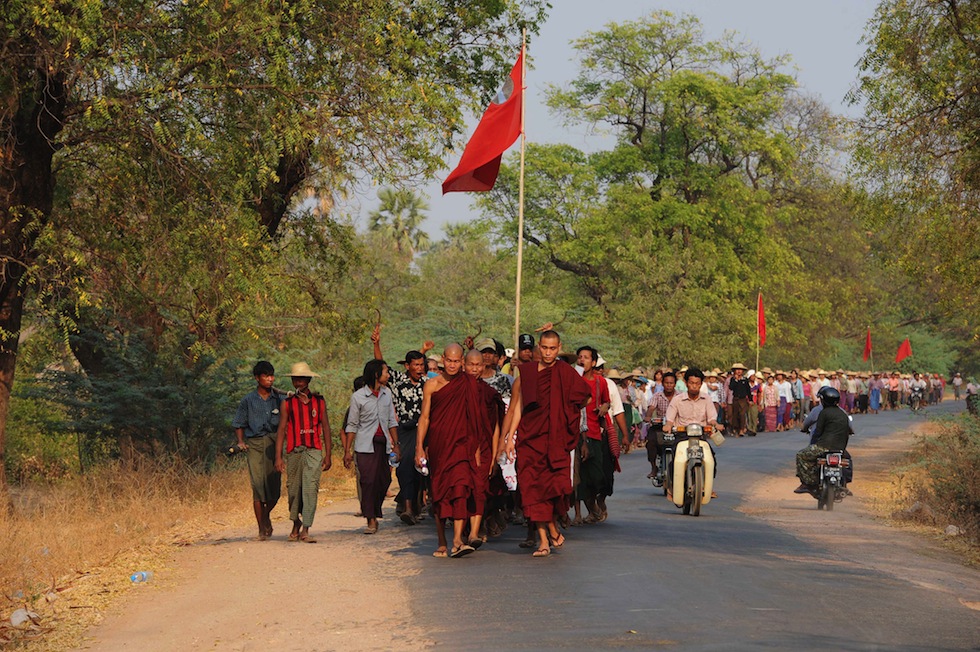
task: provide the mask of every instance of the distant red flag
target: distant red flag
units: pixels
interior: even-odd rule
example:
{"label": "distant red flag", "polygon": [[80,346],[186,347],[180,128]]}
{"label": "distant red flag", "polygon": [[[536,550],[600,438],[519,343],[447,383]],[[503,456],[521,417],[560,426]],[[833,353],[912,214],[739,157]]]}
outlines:
{"label": "distant red flag", "polygon": [[758,317],[757,328],[760,348],[766,344],[766,319],[761,291],[758,296]]}
{"label": "distant red flag", "polygon": [[912,351],[909,339],[907,337],[899,346],[896,354],[895,361],[897,363],[912,355]]}
{"label": "distant red flag", "polygon": [[510,74],[509,81],[504,88],[505,99],[500,103],[491,103],[466,146],[458,165],[445,180],[442,187],[444,193],[466,191],[488,191],[492,189],[497,178],[503,152],[513,144],[521,133],[521,119],[523,99],[522,74],[523,70],[523,49]]}
{"label": "distant red flag", "polygon": [[872,344],[871,337],[870,328],[869,326],[867,333],[863,356],[863,360],[866,361],[868,360],[871,354],[872,350]]}

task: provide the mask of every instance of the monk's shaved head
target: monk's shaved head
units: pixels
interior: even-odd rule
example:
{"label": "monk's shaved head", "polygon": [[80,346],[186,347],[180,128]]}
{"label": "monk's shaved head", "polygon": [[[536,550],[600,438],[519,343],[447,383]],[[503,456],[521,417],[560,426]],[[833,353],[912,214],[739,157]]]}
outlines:
{"label": "monk's shaved head", "polygon": [[446,346],[443,355],[443,364],[445,376],[452,377],[459,373],[463,366],[463,348],[458,344],[454,343]]}
{"label": "monk's shaved head", "polygon": [[466,354],[465,358],[465,362],[479,362],[481,365],[483,361],[481,352],[474,349],[470,349]]}
{"label": "monk's shaved head", "polygon": [[443,357],[450,356],[456,358],[462,358],[464,352],[462,346],[456,343],[452,343],[446,346],[444,350]]}

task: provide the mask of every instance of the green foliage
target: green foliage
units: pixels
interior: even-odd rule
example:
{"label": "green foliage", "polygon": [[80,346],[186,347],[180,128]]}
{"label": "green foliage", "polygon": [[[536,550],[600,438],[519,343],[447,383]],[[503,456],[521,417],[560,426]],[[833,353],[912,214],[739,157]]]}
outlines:
{"label": "green foliage", "polygon": [[429,236],[419,228],[426,217],[425,211],[429,209],[428,203],[420,196],[408,189],[400,189],[384,188],[377,194],[381,202],[378,209],[372,210],[369,214],[369,230],[381,233],[395,244],[396,251],[410,259],[417,253],[426,251],[429,247]]}
{"label": "green foliage", "polygon": [[[980,51],[977,46],[977,35],[980,31],[980,7],[977,3],[927,0],[883,0],[867,30],[868,48],[861,62],[861,76],[850,100],[865,107],[854,156],[857,169],[879,200],[870,222],[891,243],[896,267],[930,290],[932,301],[920,311],[944,319],[944,326],[958,328],[960,337],[974,340],[980,333],[980,296],[976,291],[976,262],[980,253],[980,226],[975,218],[980,204],[980,150],[977,146],[980,117],[977,89],[980,82]],[[963,362],[976,365],[975,354]]]}
{"label": "green foliage", "polygon": [[75,437],[61,427],[62,412],[58,406],[52,406],[49,402],[31,398],[20,392],[11,402],[9,421],[6,462],[8,476],[17,482],[22,483],[34,480],[53,481],[69,475],[80,470]]}

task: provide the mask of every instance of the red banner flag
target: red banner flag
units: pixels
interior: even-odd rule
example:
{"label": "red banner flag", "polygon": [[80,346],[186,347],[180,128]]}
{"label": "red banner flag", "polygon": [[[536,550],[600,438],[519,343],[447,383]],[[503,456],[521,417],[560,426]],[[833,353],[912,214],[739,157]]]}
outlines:
{"label": "red banner flag", "polygon": [[759,342],[760,347],[766,345],[766,319],[761,291],[758,296],[758,321],[757,326]]}
{"label": "red banner flag", "polygon": [[872,343],[871,338],[870,327],[868,327],[865,345],[863,355],[863,360],[868,361],[872,351]]}
{"label": "red banner flag", "polygon": [[502,91],[503,99],[490,104],[465,148],[458,166],[451,172],[442,185],[443,193],[467,191],[488,191],[493,188],[498,174],[503,152],[513,144],[520,135],[523,98],[523,49]]}
{"label": "red banner flag", "polygon": [[912,351],[909,339],[907,337],[900,345],[898,349],[896,354],[895,361],[897,363],[912,355]]}

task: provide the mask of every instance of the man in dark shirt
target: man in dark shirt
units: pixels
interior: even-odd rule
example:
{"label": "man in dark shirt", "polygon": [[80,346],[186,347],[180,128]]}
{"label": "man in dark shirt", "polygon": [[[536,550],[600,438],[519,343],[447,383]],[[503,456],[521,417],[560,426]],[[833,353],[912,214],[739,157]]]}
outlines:
{"label": "man in dark shirt", "polygon": [[[421,410],[424,384],[427,379],[425,352],[433,348],[433,343],[429,341],[424,343],[421,351],[413,350],[408,352],[400,364],[406,365],[403,372],[390,367],[390,379],[388,384],[398,421],[398,438],[401,448],[401,458],[410,462],[400,464],[396,470],[400,490],[396,498],[397,507],[396,511],[403,522],[410,525],[416,524],[421,516],[421,507],[419,498],[422,481],[420,474],[411,462],[415,457],[415,445],[418,421],[421,415]],[[373,343],[375,360],[383,360],[380,342],[380,327],[375,327],[371,337]]]}
{"label": "man in dark shirt", "polygon": [[744,376],[746,369],[741,363],[737,363],[732,366],[733,375],[729,378],[726,395],[731,400],[730,427],[730,432],[736,436],[740,437],[746,434],[755,436],[754,427],[748,427],[747,422],[748,405],[751,392],[751,386],[748,380]]}
{"label": "man in dark shirt", "polygon": [[834,390],[826,392],[822,398],[824,406],[818,417],[812,436],[814,443],[799,451],[796,456],[797,474],[802,483],[794,493],[809,493],[811,487],[818,483],[817,461],[823,454],[833,450],[845,451],[850,436],[853,432],[849,416],[838,404],[840,393]]}

